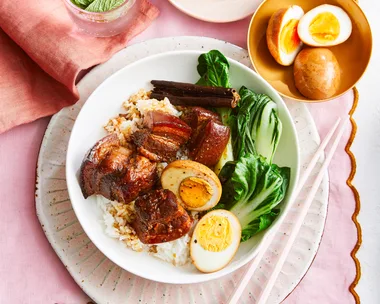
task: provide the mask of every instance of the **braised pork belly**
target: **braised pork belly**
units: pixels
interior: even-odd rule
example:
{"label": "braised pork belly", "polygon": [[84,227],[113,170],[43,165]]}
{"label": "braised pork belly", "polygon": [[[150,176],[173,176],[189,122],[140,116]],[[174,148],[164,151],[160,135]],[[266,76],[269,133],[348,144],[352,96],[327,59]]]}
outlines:
{"label": "braised pork belly", "polygon": [[132,147],[122,147],[116,134],[111,134],[98,141],[90,150],[85,157],[80,170],[80,185],[85,198],[94,194],[99,194],[108,199],[126,203],[133,201],[139,195],[144,193],[152,188],[158,180],[158,175],[156,169],[156,163],[152,162],[144,156],[137,155]]}
{"label": "braised pork belly", "polygon": [[179,238],[188,233],[192,225],[192,220],[183,207],[179,204],[176,196],[172,191],[165,189],[160,189],[158,190],[153,190],[144,195],[137,198],[135,204],[136,217],[133,223],[133,226],[139,239],[146,244],[153,244],[171,241]]}
{"label": "braised pork belly", "polygon": [[175,160],[177,152],[188,140],[192,131],[190,127],[181,119],[173,115],[158,111],[149,111],[144,117],[143,127],[133,133],[132,138],[133,142],[136,144],[138,152],[153,161],[169,162]]}

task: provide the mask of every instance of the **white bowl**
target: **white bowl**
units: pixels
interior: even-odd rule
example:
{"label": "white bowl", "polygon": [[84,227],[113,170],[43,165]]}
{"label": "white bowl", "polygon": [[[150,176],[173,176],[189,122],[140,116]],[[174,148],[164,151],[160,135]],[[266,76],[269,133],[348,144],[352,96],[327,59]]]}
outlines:
{"label": "white bowl", "polygon": [[[181,51],[161,54],[143,59],[125,67],[105,80],[92,94],[82,108],[73,127],[67,152],[66,169],[66,177],[70,198],[76,215],[84,230],[91,240],[108,258],[121,267],[130,272],[142,277],[159,282],[181,284],[202,282],[218,278],[235,270],[249,262],[257,253],[263,241],[278,220],[267,230],[253,237],[248,241],[241,244],[232,262],[222,270],[208,274],[201,273],[192,267],[177,267],[151,256],[146,253],[135,252],[128,248],[121,242],[106,235],[102,221],[102,211],[98,208],[95,196],[84,199],[78,181],[78,171],[85,154],[98,140],[107,134],[102,127],[110,118],[116,116],[122,109],[121,104],[141,88],[151,89],[150,80],[156,79],[195,83],[199,78],[197,71],[197,60],[201,52],[195,51]],[[299,166],[299,160],[298,141],[295,127],[289,112],[280,96],[267,82],[252,70],[232,59],[228,59],[230,64],[230,77],[232,86],[238,89],[244,85],[258,93],[264,93],[268,95],[277,103],[280,118],[283,125],[283,131],[274,162],[281,166],[287,166],[291,168],[291,176],[289,188],[283,203],[280,217],[284,217],[289,208],[288,202],[298,180]]]}

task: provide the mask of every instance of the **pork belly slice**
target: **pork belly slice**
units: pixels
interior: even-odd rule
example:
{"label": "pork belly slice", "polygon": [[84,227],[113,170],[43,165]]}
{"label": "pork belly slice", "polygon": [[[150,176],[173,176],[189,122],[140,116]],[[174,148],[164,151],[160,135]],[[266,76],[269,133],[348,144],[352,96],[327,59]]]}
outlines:
{"label": "pork belly slice", "polygon": [[153,190],[144,195],[137,198],[135,204],[136,218],[132,224],[140,241],[146,244],[154,244],[172,241],[179,238],[188,233],[192,225],[192,220],[185,210],[178,202],[174,193],[166,189],[160,189],[158,190]]}
{"label": "pork belly slice", "polygon": [[177,117],[173,115],[166,113],[158,111],[150,111],[144,115],[144,127],[150,130],[152,134],[166,138],[171,140],[181,145],[185,144],[188,140],[191,134],[192,130],[184,121]]}
{"label": "pork belly slice", "polygon": [[167,162],[172,161],[176,158],[176,154],[180,147],[179,143],[171,140],[162,136],[155,135],[151,133],[149,129],[141,129],[134,132],[132,136],[134,143],[137,145],[138,149],[137,149],[140,154],[143,155],[149,159],[156,162],[163,161]]}
{"label": "pork belly slice", "polygon": [[97,191],[95,182],[94,181],[96,173],[98,167],[104,159],[112,150],[120,145],[120,143],[117,134],[112,134],[105,137],[100,140],[89,150],[84,159],[81,166],[80,171],[80,184],[82,192],[85,198],[93,194]]}
{"label": "pork belly slice", "polygon": [[112,194],[113,200],[126,203],[134,200],[140,195],[145,193],[153,188],[158,181],[159,177],[156,169],[157,165],[156,163],[152,162],[147,158],[141,155],[137,155],[130,159],[125,175],[119,180],[116,186],[112,188]]}
{"label": "pork belly slice", "polygon": [[181,118],[191,126],[192,132],[188,145],[190,158],[195,161],[199,162],[209,167],[213,167],[219,160],[223,153],[225,148],[229,141],[230,131],[229,127],[222,124],[219,114],[200,107],[181,107],[180,109],[183,113]]}
{"label": "pork belly slice", "polygon": [[126,203],[133,201],[139,194],[142,194],[151,189],[158,182],[158,175],[156,169],[156,164],[144,157],[136,154],[132,148],[122,147],[116,134],[112,134],[98,141],[88,153],[84,159],[81,166],[79,179],[82,192],[85,198],[94,194],[100,194],[108,199]]}
{"label": "pork belly slice", "polygon": [[198,135],[189,151],[190,156],[193,160],[201,163],[209,167],[215,166],[224,152],[224,150],[228,143],[230,134],[230,130],[229,127],[223,125],[213,121],[209,120],[205,126],[201,129]]}
{"label": "pork belly slice", "polygon": [[206,125],[210,120],[218,123],[222,124],[219,114],[206,109],[201,107],[181,107],[180,109],[182,112],[181,118],[191,127],[192,131],[188,144],[189,149],[191,150],[195,149],[198,143],[197,142],[198,137],[204,129]]}
{"label": "pork belly slice", "polygon": [[138,148],[138,152],[153,161],[159,162],[169,162],[175,160],[177,152],[188,140],[192,130],[186,123],[177,117],[169,114],[157,111],[149,111],[144,117],[144,127],[136,131],[132,135],[132,140]]}
{"label": "pork belly slice", "polygon": [[180,111],[182,111],[181,119],[190,126],[193,130],[197,128],[203,122],[210,120],[221,123],[221,119],[219,114],[201,107],[178,107]]}
{"label": "pork belly slice", "polygon": [[95,193],[103,195],[103,196],[112,200],[116,200],[115,199],[112,194],[112,189],[116,186],[118,182],[121,178],[127,171],[127,167],[131,159],[133,151],[124,147],[119,146],[110,151],[108,155],[104,159],[98,166],[97,170],[95,170],[93,177],[93,186]]}

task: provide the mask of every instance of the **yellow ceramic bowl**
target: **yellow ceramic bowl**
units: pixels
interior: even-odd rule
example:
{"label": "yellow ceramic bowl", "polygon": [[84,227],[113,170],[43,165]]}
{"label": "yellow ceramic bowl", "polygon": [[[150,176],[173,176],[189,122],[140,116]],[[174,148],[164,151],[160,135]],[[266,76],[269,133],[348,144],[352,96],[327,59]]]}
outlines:
{"label": "yellow ceramic bowl", "polygon": [[[256,71],[278,91],[283,96],[296,100],[306,102],[320,102],[329,100],[337,97],[345,93],[357,83],[365,71],[370,59],[372,48],[372,37],[370,27],[365,15],[357,3],[353,0],[265,0],[258,8],[253,16],[249,27],[247,40],[249,53],[251,61]],[[268,49],[266,41],[266,31],[271,15],[278,10],[293,5],[298,5],[306,12],[322,4],[329,4],[339,6],[345,10],[351,19],[352,23],[352,33],[349,39],[340,45],[328,47],[334,54],[337,59],[341,69],[341,79],[339,88],[334,96],[328,99],[318,100],[312,100],[305,97],[296,89],[293,77],[293,65],[286,67],[278,64],[271,55]]]}

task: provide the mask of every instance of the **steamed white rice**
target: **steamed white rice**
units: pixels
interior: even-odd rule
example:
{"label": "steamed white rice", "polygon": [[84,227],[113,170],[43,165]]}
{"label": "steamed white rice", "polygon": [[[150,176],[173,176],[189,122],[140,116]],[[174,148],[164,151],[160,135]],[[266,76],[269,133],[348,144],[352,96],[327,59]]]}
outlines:
{"label": "steamed white rice", "polygon": [[163,100],[151,99],[145,100],[141,99],[136,102],[136,107],[141,114],[144,115],[148,112],[153,110],[158,111],[159,111],[170,114],[174,116],[179,117],[182,113],[175,108],[170,102],[168,98],[164,98]]}

